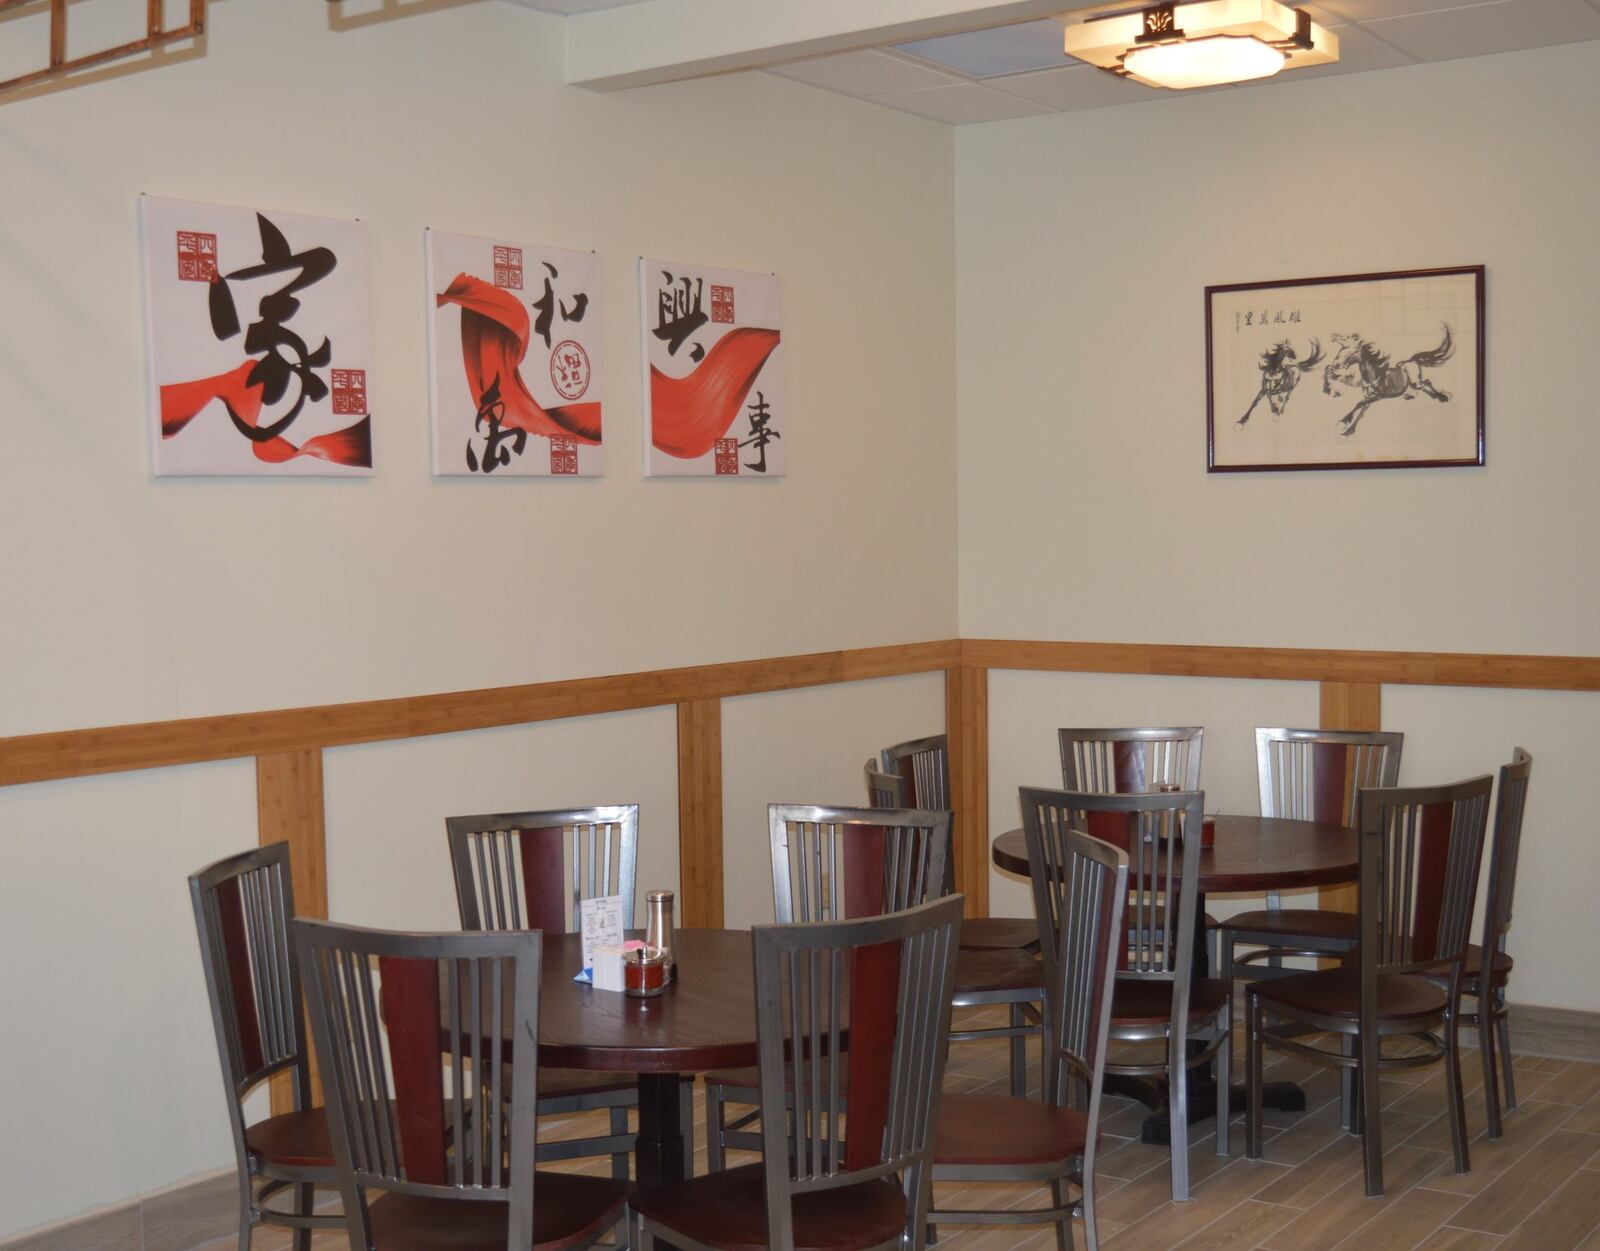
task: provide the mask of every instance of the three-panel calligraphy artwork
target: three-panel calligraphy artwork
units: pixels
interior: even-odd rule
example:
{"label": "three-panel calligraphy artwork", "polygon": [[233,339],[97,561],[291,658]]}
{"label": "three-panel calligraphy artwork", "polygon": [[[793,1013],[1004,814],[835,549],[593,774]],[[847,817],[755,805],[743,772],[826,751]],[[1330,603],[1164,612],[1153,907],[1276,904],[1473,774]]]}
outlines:
{"label": "three-panel calligraphy artwork", "polygon": [[[369,475],[373,472],[372,349],[366,227],[358,221],[141,196],[153,461],[155,475]],[[592,252],[429,229],[424,236],[429,393],[434,475],[470,477],[594,477],[604,473],[605,314],[602,261]],[[781,379],[779,279],[774,275],[641,260],[642,424],[646,472],[654,475],[781,478],[787,415]]]}

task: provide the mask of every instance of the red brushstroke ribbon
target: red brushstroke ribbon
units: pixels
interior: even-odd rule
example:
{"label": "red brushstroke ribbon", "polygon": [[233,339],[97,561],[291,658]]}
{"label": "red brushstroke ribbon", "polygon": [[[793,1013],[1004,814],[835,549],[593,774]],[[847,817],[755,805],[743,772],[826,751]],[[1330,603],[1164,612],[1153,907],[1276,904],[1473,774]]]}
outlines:
{"label": "red brushstroke ribbon", "polygon": [[[262,384],[251,385],[247,380],[258,362],[249,358],[234,369],[219,375],[160,387],[160,407],[163,439],[174,437],[213,400],[221,400],[247,425],[257,426],[262,404]],[[268,463],[281,463],[306,455],[341,465],[366,468],[371,466],[371,415],[344,429],[313,437],[298,446],[282,436],[251,444],[256,458]]]}
{"label": "red brushstroke ribbon", "polygon": [[738,326],[719,339],[694,371],[682,378],[670,378],[652,365],[650,370],[652,441],[656,448],[672,456],[691,459],[706,455],[731,426],[754,380],[781,340],[778,330]]}
{"label": "red brushstroke ribbon", "polygon": [[517,297],[463,272],[454,279],[445,292],[436,296],[436,307],[454,303],[461,308],[461,332],[464,366],[475,406],[497,377],[505,410],[501,425],[508,428],[519,428],[536,435],[566,439],[587,444],[599,444],[601,437],[601,404],[590,402],[545,409],[533,398],[519,372],[527,351],[532,332],[527,309]]}

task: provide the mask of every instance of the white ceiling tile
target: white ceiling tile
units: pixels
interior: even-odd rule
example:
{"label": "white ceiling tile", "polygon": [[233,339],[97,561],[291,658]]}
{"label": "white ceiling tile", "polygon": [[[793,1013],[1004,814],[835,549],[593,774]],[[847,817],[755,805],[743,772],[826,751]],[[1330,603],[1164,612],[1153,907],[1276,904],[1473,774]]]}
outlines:
{"label": "white ceiling tile", "polygon": [[1444,60],[1554,45],[1600,38],[1600,13],[1581,0],[1500,0],[1496,2],[1445,11],[1367,21],[1364,27],[1385,41],[1425,60]]}
{"label": "white ceiling tile", "polygon": [[992,82],[991,87],[1058,110],[1086,109],[1160,98],[1172,94],[1130,80],[1122,79],[1088,65],[1069,65],[1059,68],[1009,76]]}
{"label": "white ceiling tile", "polygon": [[1416,63],[1417,58],[1396,48],[1367,32],[1367,27],[1348,24],[1332,28],[1339,40],[1339,60],[1331,64],[1285,70],[1265,82],[1292,81],[1335,74],[1394,68]]}
{"label": "white ceiling tile", "polygon": [[962,84],[874,97],[874,102],[951,124],[981,123],[1044,114],[1052,111],[1044,106],[972,83]]}
{"label": "white ceiling tile", "polygon": [[979,78],[1054,67],[1064,60],[1062,25],[1053,18],[896,45],[899,50]]}
{"label": "white ceiling tile", "polygon": [[1352,21],[1360,22],[1368,20],[1447,10],[1485,3],[1487,0],[1320,0],[1319,6],[1330,18],[1341,22]]}
{"label": "white ceiling tile", "polygon": [[955,76],[875,50],[862,50],[772,67],[770,73],[845,94],[864,97],[954,84],[962,81]]}

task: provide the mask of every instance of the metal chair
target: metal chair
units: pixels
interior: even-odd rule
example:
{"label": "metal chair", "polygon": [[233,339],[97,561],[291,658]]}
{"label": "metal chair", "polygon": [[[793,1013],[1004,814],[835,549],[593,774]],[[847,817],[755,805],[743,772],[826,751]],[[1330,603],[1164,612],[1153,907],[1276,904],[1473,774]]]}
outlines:
{"label": "metal chair", "polygon": [[1035,821],[1028,826],[1029,855],[1036,897],[1046,898],[1059,942],[1048,955],[1049,1027],[1041,1101],[1010,1096],[945,1093],[941,1098],[934,1161],[934,1181],[1043,1181],[1051,1186],[1052,1205],[1043,1209],[932,1209],[930,1224],[1023,1224],[1048,1221],[1058,1224],[1057,1247],[1071,1247],[1070,1221],[1075,1207],[1065,1194],[1068,1182],[1078,1185],[1088,1251],[1099,1247],[1095,1210],[1095,1158],[1113,983],[1121,945],[1129,861],[1126,852],[1083,833]]}
{"label": "metal chair", "polygon": [[[1461,977],[1482,855],[1492,778],[1486,776],[1446,786],[1365,789],[1360,800],[1360,926],[1357,964],[1247,983],[1248,1071],[1247,1150],[1252,1159],[1261,1153],[1262,1052],[1269,1045],[1316,1063],[1358,1073],[1361,1093],[1357,1117],[1364,1140],[1366,1194],[1383,1194],[1379,1073],[1444,1061],[1456,1172],[1469,1170],[1457,1037]],[[1307,1029],[1331,1033],[1341,1040],[1338,1053],[1301,1039]],[[1425,1049],[1384,1055],[1381,1043],[1390,1037],[1420,1041]],[[1439,981],[1416,975],[1438,973]]]}
{"label": "metal chair", "polygon": [[[325,1110],[314,1107],[298,974],[289,956],[289,923],[295,913],[287,843],[278,843],[224,858],[188,877],[213,1023],[225,1086],[240,1189],[239,1248],[249,1248],[257,1224],[293,1228],[295,1251],[309,1251],[312,1229],[343,1227],[344,1215],[313,1215],[314,1186],[334,1186],[338,1180]],[[261,1083],[280,1073],[288,1075],[294,1110],[246,1125],[243,1100]],[[293,1213],[269,1206],[267,1200],[292,1186],[296,1194]]]}
{"label": "metal chair", "polygon": [[[1166,1078],[1170,1127],[1171,1189],[1175,1201],[1188,1199],[1188,1071],[1216,1060],[1219,1101],[1224,1108],[1231,1073],[1231,985],[1219,979],[1193,976],[1204,792],[1192,791],[1120,795],[1021,788],[1021,804],[1032,860],[1032,841],[1059,848],[1065,831],[1079,829],[1128,853],[1130,864],[1124,930],[1126,935],[1113,992],[1109,1038],[1119,1042],[1164,1044],[1164,1058],[1155,1062],[1106,1062],[1107,1075]],[[1064,919],[1058,898],[1038,885],[1046,879],[1035,877],[1035,901],[1047,954],[1058,950]],[[1228,1153],[1228,1118],[1225,1112],[1217,1117],[1216,1152],[1223,1157]],[[1047,972],[1054,974],[1054,956],[1047,955]],[[1149,1100],[1159,1106],[1158,1093],[1152,1089]]]}
{"label": "metal chair", "polygon": [[[446,818],[447,832],[462,929],[469,931],[538,929],[548,933],[565,933],[577,928],[577,913],[583,899],[621,894],[632,918],[636,883],[638,805],[622,805]],[[540,1076],[539,1115],[557,1115],[602,1108],[610,1110],[610,1135],[541,1142],[540,1163],[598,1155],[611,1155],[613,1177],[627,1178],[635,1137],[628,1132],[628,1109],[638,1106],[638,1080],[631,1074],[546,1068]],[[687,1154],[692,1159],[692,1080],[679,1088]]]}
{"label": "metal chair", "polygon": [[[945,867],[949,852],[949,813],[911,810],[873,810],[773,804],[768,807],[776,920],[779,924],[828,922],[879,915],[917,906],[944,894]],[[727,1122],[728,1103],[759,1105],[759,1073],[753,1068],[713,1072],[706,1074],[708,1170],[722,1171],[727,1148],[761,1150],[763,1133],[749,1129],[760,1113],[754,1109]]]}
{"label": "metal chair", "polygon": [[[1396,786],[1404,737],[1402,733],[1260,728],[1256,730],[1260,815],[1354,826],[1359,820],[1359,795],[1362,788]],[[1251,965],[1256,976],[1280,976],[1284,956],[1342,956],[1355,946],[1360,926],[1354,914],[1332,909],[1282,908],[1278,892],[1268,892],[1265,908],[1237,913],[1218,928],[1218,975],[1232,979],[1239,964]],[[1241,957],[1234,954],[1237,943],[1257,948]]]}
{"label": "metal chair", "polygon": [[[869,808],[924,808],[950,812],[945,736],[940,735],[885,749],[883,757],[892,759],[896,773],[869,758],[863,769]],[[1038,928],[1032,918],[1018,917],[965,918],[962,939],[963,950],[1038,950]],[[923,793],[912,789],[920,775],[930,798],[926,803],[913,802],[912,795]],[[955,892],[953,855],[946,862],[946,893]]]}
{"label": "metal chair", "polygon": [[921,1251],[925,1245],[934,1143],[962,902],[958,895],[883,916],[759,927],[753,929],[763,1161],[635,1195],[632,1203],[634,1251],[653,1251],[657,1237],[691,1248],[827,1248],[831,1251]]}
{"label": "metal chair", "polygon": [[294,923],[294,942],[325,1085],[350,1247],[368,1251],[520,1251],[588,1248],[624,1218],[629,1185],[625,1180],[535,1171],[541,933],[402,934],[302,920]]}
{"label": "metal chair", "polygon": [[1512,907],[1527,790],[1533,757],[1520,747],[1514,750],[1512,761],[1500,768],[1487,894],[1481,944],[1468,944],[1463,962],[1461,994],[1476,999],[1476,1010],[1458,1013],[1459,1023],[1475,1025],[1478,1034],[1480,1057],[1483,1065],[1488,1135],[1493,1140],[1503,1135],[1500,1101],[1500,1076],[1503,1072],[1506,1110],[1516,1110],[1509,1030],[1509,1011],[1504,993],[1514,964],[1505,946],[1512,919]]}

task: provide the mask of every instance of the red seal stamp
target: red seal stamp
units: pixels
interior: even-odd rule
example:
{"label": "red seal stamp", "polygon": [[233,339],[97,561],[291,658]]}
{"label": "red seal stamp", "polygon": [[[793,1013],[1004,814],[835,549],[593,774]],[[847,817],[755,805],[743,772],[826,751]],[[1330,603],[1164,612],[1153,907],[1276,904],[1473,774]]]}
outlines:
{"label": "red seal stamp", "polygon": [[494,283],[497,287],[523,289],[523,253],[521,248],[498,244],[493,246]]}
{"label": "red seal stamp", "polygon": [[563,400],[574,401],[580,399],[587,391],[591,378],[590,362],[586,351],[577,341],[566,340],[557,344],[551,354],[550,373],[553,385]]}
{"label": "red seal stamp", "polygon": [[341,415],[364,415],[368,412],[366,387],[364,370],[334,369],[331,372],[333,413]]}
{"label": "red seal stamp", "polygon": [[734,290],[733,286],[711,285],[712,323],[733,324],[735,320],[734,297]]}
{"label": "red seal stamp", "polygon": [[217,278],[217,236],[213,233],[177,231],[176,242],[179,280],[187,281],[214,282]]}
{"label": "red seal stamp", "polygon": [[555,438],[550,438],[550,474],[555,475],[576,475],[578,471],[578,454],[577,445],[574,441]]}
{"label": "red seal stamp", "polygon": [[715,440],[714,452],[715,458],[715,474],[720,475],[737,475],[740,470],[738,451],[738,440],[729,437]]}

